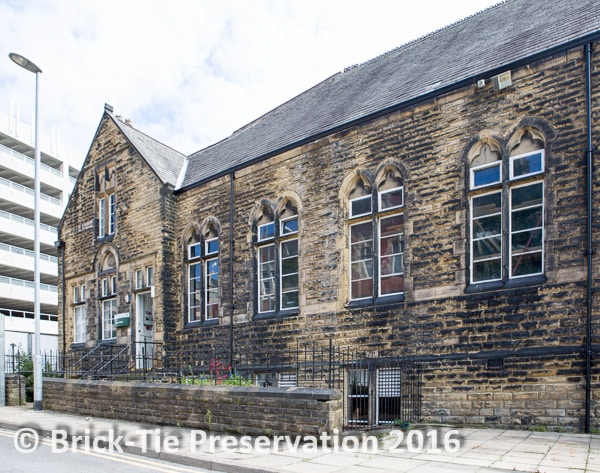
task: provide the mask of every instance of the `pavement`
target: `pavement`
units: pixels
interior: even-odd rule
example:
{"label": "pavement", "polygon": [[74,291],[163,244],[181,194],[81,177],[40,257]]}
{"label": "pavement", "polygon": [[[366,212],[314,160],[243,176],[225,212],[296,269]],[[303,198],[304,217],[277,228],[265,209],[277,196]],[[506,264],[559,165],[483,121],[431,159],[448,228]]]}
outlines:
{"label": "pavement", "polygon": [[600,472],[600,435],[512,430],[461,428],[432,425],[411,426],[407,429],[362,432],[323,434],[319,436],[280,438],[272,436],[246,437],[167,426],[150,425],[111,419],[85,417],[50,411],[33,411],[30,406],[0,407],[0,429],[15,431],[14,447],[18,452],[36,449],[39,442],[50,445],[58,455],[77,444],[79,449],[87,448],[95,452],[112,451],[141,455],[180,464],[224,472],[257,473],[290,472],[328,473],[423,472],[518,472],[559,473]]}

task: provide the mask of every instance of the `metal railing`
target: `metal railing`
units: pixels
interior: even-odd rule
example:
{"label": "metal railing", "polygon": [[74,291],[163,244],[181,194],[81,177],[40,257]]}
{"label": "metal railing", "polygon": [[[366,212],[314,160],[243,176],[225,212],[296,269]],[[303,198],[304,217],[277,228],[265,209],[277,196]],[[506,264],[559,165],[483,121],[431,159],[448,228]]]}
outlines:
{"label": "metal railing", "polygon": [[160,359],[162,343],[153,342],[142,342],[125,345],[111,343],[107,344],[100,344],[93,348],[73,351],[59,357],[54,361],[53,365],[58,367],[54,373],[55,375],[73,378],[106,379],[111,380],[117,379],[130,380],[146,379],[149,377],[164,376],[163,370],[155,369],[161,365]]}
{"label": "metal railing", "polygon": [[[15,159],[20,161],[25,162],[33,166],[35,165],[35,160],[12,149],[0,144],[0,153],[10,155],[12,159]],[[62,177],[62,170],[54,168],[44,163],[40,163],[40,168],[56,176]]]}
{"label": "metal railing", "polygon": [[[33,251],[25,249],[4,243],[0,243],[0,251],[4,251],[9,253],[27,257],[34,258],[35,254]],[[41,253],[40,252],[40,260],[47,261],[56,264],[58,261],[57,257]]]}
{"label": "metal railing", "polygon": [[[28,402],[33,402],[34,369],[32,354],[19,349],[13,344],[11,344],[9,353],[4,354],[5,358],[5,374],[9,375],[12,374],[18,375],[19,406]],[[45,352],[41,354],[42,360],[42,368],[43,376],[54,375],[59,369],[58,362],[60,358],[57,352]],[[25,398],[21,395],[24,390]]]}
{"label": "metal railing", "polygon": [[[14,182],[4,178],[0,177],[0,184],[4,186],[26,194],[33,197],[35,193],[33,189]],[[61,200],[46,194],[40,193],[40,199],[51,203],[58,206],[62,206]]]}
{"label": "metal railing", "polygon": [[[10,317],[18,318],[35,319],[35,315],[34,312],[17,310],[13,309],[0,308],[0,314]],[[58,321],[58,315],[54,314],[40,313],[40,320]]]}
{"label": "metal railing", "polygon": [[[20,279],[3,276],[0,276],[0,283],[8,284],[14,286],[25,287],[33,289],[35,288],[34,282]],[[42,283],[40,285],[40,289],[46,291],[54,293],[58,293],[58,287]]]}
{"label": "metal railing", "polygon": [[162,343],[143,342],[126,345],[106,344],[77,352],[73,351],[57,359],[51,359],[49,365],[54,368],[53,375],[73,378],[158,381],[194,385],[254,385],[266,388],[295,386],[315,388],[332,388],[342,390],[345,421],[350,428],[370,428],[380,425],[403,425],[421,420],[421,395],[422,365],[416,362],[381,352],[364,352],[348,347],[335,347],[330,339],[321,344],[311,343],[260,349],[236,346],[232,354],[228,346],[216,344],[207,349],[187,346],[173,349],[164,355]]}
{"label": "metal railing", "polygon": [[[0,218],[3,218],[9,221],[20,223],[32,227],[36,226],[34,220],[28,219],[15,214],[13,214],[3,210],[0,210]],[[57,228],[40,222],[40,228],[46,231],[51,232],[55,235],[57,235]]]}

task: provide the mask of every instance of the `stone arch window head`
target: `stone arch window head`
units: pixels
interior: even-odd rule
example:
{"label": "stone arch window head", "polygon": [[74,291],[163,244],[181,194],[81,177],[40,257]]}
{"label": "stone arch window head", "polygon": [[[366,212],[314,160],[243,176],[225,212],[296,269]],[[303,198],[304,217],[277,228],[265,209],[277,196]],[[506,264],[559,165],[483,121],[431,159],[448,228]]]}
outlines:
{"label": "stone arch window head", "polygon": [[[508,156],[504,156],[508,173],[502,174],[500,147],[488,142],[483,143],[471,153],[470,218],[470,267],[472,283],[493,283],[501,286],[515,279],[544,275],[544,179],[545,163],[544,138],[541,133],[530,127],[523,127],[514,134],[507,144]],[[485,188],[481,193],[478,188]]]}
{"label": "stone arch window head", "polygon": [[293,203],[288,200],[279,212],[278,216],[279,222],[279,232],[280,236],[290,235],[293,234],[298,233],[298,213],[297,209]]}
{"label": "stone arch window head", "polygon": [[187,250],[187,260],[193,260],[201,257],[202,253],[202,245],[199,237],[196,232],[192,232],[192,233],[186,242]]}
{"label": "stone arch window head", "polygon": [[187,316],[186,321],[189,323],[205,321],[218,318],[220,301],[219,294],[219,241],[217,228],[211,224],[206,224],[201,231],[192,231],[186,242],[187,246],[187,275],[186,294]]}
{"label": "stone arch window head", "polygon": [[372,189],[369,183],[362,179],[359,179],[349,195],[349,214],[350,218],[371,214],[373,210],[372,199]]}
{"label": "stone arch window head", "polygon": [[509,145],[510,149],[509,168],[510,179],[517,179],[531,176],[543,173],[545,169],[544,149],[544,139],[536,131],[530,128],[526,128],[516,135],[516,136]]}
{"label": "stone arch window head", "polygon": [[116,187],[116,171],[114,163],[111,163],[98,167],[96,173],[96,190],[100,192],[106,192]]}
{"label": "stone arch window head", "polygon": [[257,220],[257,241],[265,241],[272,240],[275,236],[275,228],[274,217],[272,213],[267,209],[263,208],[262,212]]}
{"label": "stone arch window head", "polygon": [[96,190],[96,206],[97,238],[103,238],[109,236],[114,235],[116,230],[116,183],[117,183],[115,166],[113,162],[97,168],[95,180]]}
{"label": "stone arch window head", "polygon": [[104,272],[115,270],[116,270],[117,263],[116,265],[116,259],[115,255],[111,252],[109,251],[104,257],[102,260],[101,267],[101,271]]}
{"label": "stone arch window head", "polygon": [[299,307],[299,255],[298,232],[298,211],[293,202],[287,200],[278,213],[279,227],[278,244],[277,248],[278,256],[278,265],[279,277],[276,283],[278,290],[279,310],[296,309]]}
{"label": "stone arch window head", "polygon": [[219,237],[217,229],[212,225],[208,225],[203,233],[204,247],[204,255],[207,256],[218,254],[219,248]]}
{"label": "stone arch window head", "polygon": [[257,313],[266,316],[284,311],[296,311],[299,306],[299,278],[298,207],[292,200],[285,198],[273,213],[266,205],[257,218],[256,226],[257,306]]}
{"label": "stone arch window head", "polygon": [[378,185],[378,211],[384,211],[399,208],[404,206],[404,189],[402,177],[398,171],[392,168],[387,169]]}
{"label": "stone arch window head", "polygon": [[470,188],[475,189],[497,184],[502,181],[502,154],[499,144],[491,142],[484,142],[476,149],[476,153],[470,157]]}
{"label": "stone arch window head", "polygon": [[266,313],[275,311],[276,305],[276,271],[275,240],[275,225],[274,216],[268,207],[263,207],[257,219],[256,224],[257,233],[256,240],[258,245],[256,249],[257,257],[258,313]]}
{"label": "stone arch window head", "polygon": [[396,167],[388,166],[380,173],[376,183],[377,194],[376,201],[371,187],[363,179],[359,179],[349,195],[350,208],[348,226],[350,272],[350,301],[375,300],[381,297],[390,301],[389,297],[403,297],[404,289],[404,189],[402,175]]}

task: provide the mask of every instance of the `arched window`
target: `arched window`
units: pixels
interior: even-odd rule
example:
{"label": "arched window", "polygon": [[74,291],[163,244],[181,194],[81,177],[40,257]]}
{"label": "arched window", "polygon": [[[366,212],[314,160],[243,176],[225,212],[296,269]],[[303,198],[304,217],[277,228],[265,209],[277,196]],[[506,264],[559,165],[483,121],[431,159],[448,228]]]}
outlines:
{"label": "arched window", "polygon": [[217,228],[213,225],[207,225],[201,235],[194,231],[190,235],[186,241],[185,250],[187,293],[187,313],[186,322],[191,323],[218,319],[220,304],[219,279],[219,241]]}
{"label": "arched window", "polygon": [[117,182],[114,162],[96,169],[95,181],[96,199],[96,235],[98,239],[110,237],[116,233],[116,184]]}
{"label": "arched window", "polygon": [[402,176],[398,170],[392,167],[388,167],[381,172],[374,187],[363,177],[357,179],[348,197],[348,214],[350,266],[350,300],[363,300],[386,296],[395,296],[402,295],[404,291],[404,188]]}
{"label": "arched window", "polygon": [[515,279],[544,274],[544,189],[545,155],[543,137],[533,129],[525,128],[517,133],[509,142],[507,156],[503,156],[500,145],[493,140],[487,140],[475,146],[470,154],[470,266],[472,283],[504,282]]}
{"label": "arched window", "polygon": [[298,211],[293,202],[286,200],[279,207],[278,211],[274,214],[268,207],[263,207],[256,220],[257,285],[258,313],[263,314],[275,313],[276,311],[297,310],[299,306],[299,278]]}
{"label": "arched window", "polygon": [[101,313],[101,332],[102,340],[111,340],[116,338],[115,316],[117,312],[117,299],[118,287],[117,264],[117,260],[112,251],[107,251],[101,260],[98,277],[99,285],[99,298]]}

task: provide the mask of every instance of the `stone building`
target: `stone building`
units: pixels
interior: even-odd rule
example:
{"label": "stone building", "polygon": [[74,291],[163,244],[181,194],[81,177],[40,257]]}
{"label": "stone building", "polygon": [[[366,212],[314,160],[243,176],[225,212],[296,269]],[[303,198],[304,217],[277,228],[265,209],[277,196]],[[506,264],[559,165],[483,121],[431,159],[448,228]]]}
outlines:
{"label": "stone building", "polygon": [[598,132],[600,12],[597,1],[509,0],[327,79],[206,149],[185,157],[121,121],[107,105],[59,231],[64,248],[64,338],[70,352],[80,356],[105,346],[125,347],[146,365],[201,367],[218,349],[240,357],[253,351],[306,346],[352,348],[374,363],[346,366],[347,423],[372,425],[402,420],[399,413],[383,406],[393,398],[403,399],[400,364],[419,363],[421,418],[442,422],[514,426],[539,425],[587,430],[598,425],[600,387],[598,301],[600,263],[597,248],[599,222],[598,177],[593,165]]}

